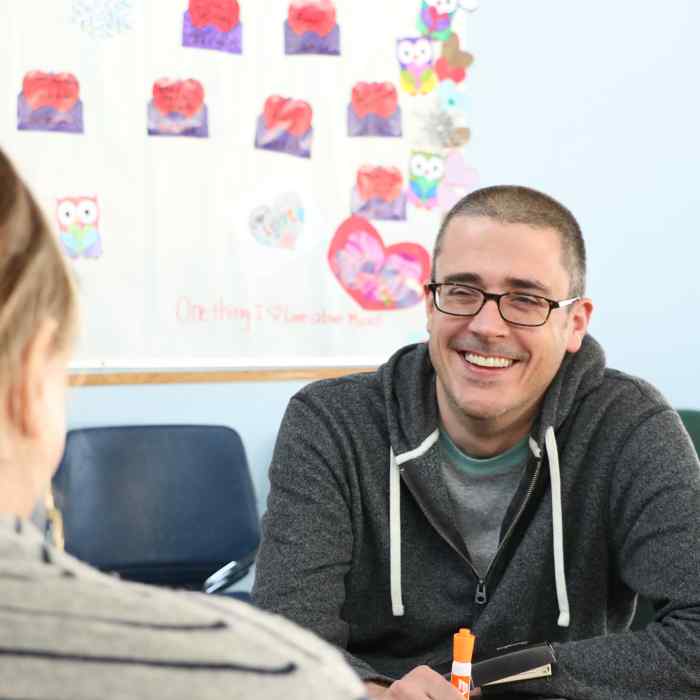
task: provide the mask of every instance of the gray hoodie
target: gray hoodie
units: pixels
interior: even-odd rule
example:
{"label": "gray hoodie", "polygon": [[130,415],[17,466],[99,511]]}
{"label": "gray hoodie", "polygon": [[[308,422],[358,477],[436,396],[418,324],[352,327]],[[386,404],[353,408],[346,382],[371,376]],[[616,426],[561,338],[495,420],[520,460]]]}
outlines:
{"label": "gray hoodie", "polygon": [[[606,367],[602,348],[588,335],[580,351],[566,356],[544,399],[530,439],[532,455],[503,523],[499,549],[483,581],[476,576],[452,514],[452,502],[441,477],[435,378],[425,344],[403,348],[376,372],[313,383],[292,397],[281,427],[270,471],[271,485],[254,590],[255,603],[307,626],[343,649],[362,678],[397,679],[420,663],[445,673],[450,667],[452,634],[460,627],[470,627],[477,636],[475,660],[491,656],[506,644],[551,641],[559,659],[553,678],[517,683],[518,692],[575,699],[689,698],[700,694],[700,469],[695,452],[678,416],[650,384]],[[638,592],[655,601],[656,620],[643,631],[629,631]]]}
{"label": "gray hoodie", "polygon": [[0,698],[43,700],[150,699],[215,700],[236,699],[357,700],[365,696],[365,689],[337,651],[308,632],[278,617],[255,610],[252,606],[223,597],[171,591],[146,585],[127,583],[103,574],[65,554],[45,546],[36,527],[13,517],[0,516]]}

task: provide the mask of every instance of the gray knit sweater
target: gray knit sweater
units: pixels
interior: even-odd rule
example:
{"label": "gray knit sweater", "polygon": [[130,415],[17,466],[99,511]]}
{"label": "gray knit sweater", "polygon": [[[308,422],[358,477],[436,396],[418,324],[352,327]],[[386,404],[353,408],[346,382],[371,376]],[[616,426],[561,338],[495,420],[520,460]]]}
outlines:
{"label": "gray knit sweater", "polygon": [[[438,423],[434,373],[424,344],[402,349],[377,371],[307,385],[291,400],[280,431],[270,471],[271,485],[254,590],[256,604],[300,622],[342,648],[363,678],[398,678],[420,663],[448,672],[452,635],[460,626],[470,627],[477,636],[476,661],[494,654],[502,646],[521,641],[552,641],[559,661],[552,679],[520,682],[516,689],[524,694],[598,700],[683,699],[700,695],[700,466],[680,419],[653,387],[641,380],[607,368],[601,347],[588,335],[579,353],[567,355],[545,398],[531,435],[533,455],[503,523],[499,550],[484,580],[478,580],[453,519],[449,496],[440,475],[440,450],[434,439]],[[643,631],[629,632],[638,592],[654,600],[657,619]],[[398,474],[393,489],[400,497],[393,526],[390,512],[392,469]],[[553,511],[562,513],[562,532],[553,535]],[[389,534],[398,519],[400,542]],[[557,556],[562,574],[554,576]]]}
{"label": "gray knit sweater", "polygon": [[110,577],[44,545],[38,531],[28,522],[0,515],[0,698],[30,700],[142,700],[309,699],[357,700],[365,695],[364,687],[335,649],[284,619],[265,614],[244,603],[223,597],[175,592],[144,585],[126,583]]}

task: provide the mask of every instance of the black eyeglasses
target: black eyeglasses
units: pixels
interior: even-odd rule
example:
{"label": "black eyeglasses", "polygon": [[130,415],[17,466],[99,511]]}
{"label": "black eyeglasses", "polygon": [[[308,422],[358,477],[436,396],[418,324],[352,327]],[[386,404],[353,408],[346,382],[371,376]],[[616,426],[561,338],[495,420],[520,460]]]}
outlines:
{"label": "black eyeglasses", "polygon": [[563,308],[579,300],[581,296],[558,301],[537,295],[515,292],[508,292],[499,294],[489,293],[478,288],[463,284],[431,282],[425,286],[432,292],[435,305],[438,310],[448,315],[468,317],[477,315],[488,300],[492,300],[496,302],[501,317],[506,322],[515,325],[532,327],[545,325],[553,309]]}

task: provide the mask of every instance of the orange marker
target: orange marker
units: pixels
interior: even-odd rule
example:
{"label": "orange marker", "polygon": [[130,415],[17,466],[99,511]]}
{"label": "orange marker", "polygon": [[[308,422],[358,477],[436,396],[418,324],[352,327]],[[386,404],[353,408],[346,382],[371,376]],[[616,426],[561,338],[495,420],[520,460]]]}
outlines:
{"label": "orange marker", "polygon": [[461,628],[453,637],[453,660],[451,676],[451,684],[462,694],[464,698],[469,698],[470,694],[471,680],[471,662],[475,640],[475,636],[466,628]]}

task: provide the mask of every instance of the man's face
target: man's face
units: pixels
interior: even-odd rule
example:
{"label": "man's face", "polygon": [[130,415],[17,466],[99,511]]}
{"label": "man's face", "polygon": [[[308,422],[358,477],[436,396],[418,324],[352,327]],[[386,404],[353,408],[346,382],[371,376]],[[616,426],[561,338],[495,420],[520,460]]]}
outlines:
{"label": "man's face", "polygon": [[[437,375],[437,396],[441,419],[450,433],[462,430],[491,435],[500,433],[507,444],[510,434],[516,442],[529,429],[543,395],[558,370],[566,351],[577,352],[585,334],[592,306],[589,300],[575,302],[572,309],[554,309],[545,325],[537,327],[524,327],[508,324],[501,317],[495,302],[489,300],[475,317],[448,316],[436,309],[430,294],[426,299],[430,356]],[[560,237],[554,229],[504,223],[485,217],[456,217],[450,222],[444,236],[442,248],[435,262],[435,282],[460,282],[494,293],[518,291],[561,300],[569,298],[569,275],[563,265]]]}

